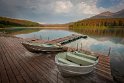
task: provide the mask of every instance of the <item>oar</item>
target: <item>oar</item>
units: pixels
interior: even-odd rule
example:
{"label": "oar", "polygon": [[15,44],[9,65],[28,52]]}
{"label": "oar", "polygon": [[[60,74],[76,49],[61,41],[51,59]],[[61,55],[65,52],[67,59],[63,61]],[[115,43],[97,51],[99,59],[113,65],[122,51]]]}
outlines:
{"label": "oar", "polygon": [[77,52],[78,50],[78,42],[77,44]]}

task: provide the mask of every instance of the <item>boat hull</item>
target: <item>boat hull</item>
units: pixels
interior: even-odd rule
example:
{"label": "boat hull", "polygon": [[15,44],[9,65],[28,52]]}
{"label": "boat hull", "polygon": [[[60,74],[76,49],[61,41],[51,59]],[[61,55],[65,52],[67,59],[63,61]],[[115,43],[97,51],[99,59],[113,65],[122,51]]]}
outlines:
{"label": "boat hull", "polygon": [[69,76],[77,76],[86,74],[91,73],[94,69],[98,62],[98,60],[93,64],[92,65],[84,66],[80,66],[68,65],[59,63],[57,55],[55,58],[55,62],[58,68],[58,69],[64,77]]}
{"label": "boat hull", "polygon": [[77,76],[86,74],[91,73],[94,69],[95,66],[87,67],[76,67],[72,66],[70,67],[71,66],[59,65],[57,63],[58,70],[60,71],[62,75],[66,77],[67,76]]}
{"label": "boat hull", "polygon": [[36,46],[24,43],[21,44],[29,51],[32,52],[55,52],[53,51],[60,52],[65,50],[62,48],[50,47],[44,47]]}

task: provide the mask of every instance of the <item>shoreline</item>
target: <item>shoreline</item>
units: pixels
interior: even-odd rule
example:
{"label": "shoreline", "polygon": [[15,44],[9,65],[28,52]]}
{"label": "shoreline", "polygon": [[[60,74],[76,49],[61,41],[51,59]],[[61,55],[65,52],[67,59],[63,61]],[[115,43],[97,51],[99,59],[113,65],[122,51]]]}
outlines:
{"label": "shoreline", "polygon": [[18,28],[35,28],[48,29],[69,29],[69,27],[59,27],[55,26],[57,27],[12,27],[0,28],[1,29],[5,29]]}

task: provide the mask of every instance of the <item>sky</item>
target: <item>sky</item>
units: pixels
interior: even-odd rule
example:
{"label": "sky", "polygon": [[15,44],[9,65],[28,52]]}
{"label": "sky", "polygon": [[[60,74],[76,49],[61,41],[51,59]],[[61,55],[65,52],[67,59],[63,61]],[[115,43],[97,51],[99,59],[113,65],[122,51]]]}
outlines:
{"label": "sky", "polygon": [[63,23],[67,23],[76,21],[87,18],[93,16],[102,12],[109,11],[114,12],[118,11],[122,9],[124,9],[124,0],[0,0],[0,16],[4,16],[14,18],[24,19],[33,21],[41,23],[54,24],[60,23],[59,24]]}

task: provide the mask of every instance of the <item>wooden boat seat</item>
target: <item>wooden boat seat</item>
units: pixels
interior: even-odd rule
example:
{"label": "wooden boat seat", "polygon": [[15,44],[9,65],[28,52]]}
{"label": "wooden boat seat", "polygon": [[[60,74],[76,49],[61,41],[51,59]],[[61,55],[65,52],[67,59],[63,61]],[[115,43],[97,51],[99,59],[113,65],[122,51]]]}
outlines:
{"label": "wooden boat seat", "polygon": [[75,51],[74,54],[81,57],[87,58],[93,60],[95,60],[96,62],[97,58],[97,57],[85,54]]}
{"label": "wooden boat seat", "polygon": [[75,55],[71,53],[67,53],[66,58],[66,59],[71,61],[79,65],[85,66],[92,65],[94,62],[95,64],[95,61],[90,59],[78,56]]}
{"label": "wooden boat seat", "polygon": [[73,65],[80,66],[78,64],[74,63],[62,58],[58,58],[58,61],[64,64]]}

